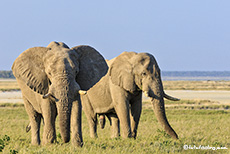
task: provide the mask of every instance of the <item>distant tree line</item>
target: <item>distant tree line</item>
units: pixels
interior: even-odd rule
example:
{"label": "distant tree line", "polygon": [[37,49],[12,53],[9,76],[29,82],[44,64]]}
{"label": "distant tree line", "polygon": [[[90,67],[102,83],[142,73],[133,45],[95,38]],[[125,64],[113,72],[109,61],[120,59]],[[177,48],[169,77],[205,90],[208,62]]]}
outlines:
{"label": "distant tree line", "polygon": [[[230,71],[162,71],[162,77],[230,77]],[[12,72],[13,71],[0,71],[0,78],[10,78],[14,79],[15,78]]]}
{"label": "distant tree line", "polygon": [[13,71],[0,71],[0,78],[9,78],[14,79],[15,78],[12,72]]}

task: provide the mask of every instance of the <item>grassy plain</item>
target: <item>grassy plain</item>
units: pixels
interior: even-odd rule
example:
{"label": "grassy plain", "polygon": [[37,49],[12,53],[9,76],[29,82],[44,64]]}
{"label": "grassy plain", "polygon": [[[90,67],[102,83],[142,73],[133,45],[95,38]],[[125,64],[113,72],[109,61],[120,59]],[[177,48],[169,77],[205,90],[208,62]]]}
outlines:
{"label": "grassy plain", "polygon": [[[139,126],[137,140],[129,139],[110,139],[110,128],[108,121],[104,130],[98,129],[98,139],[90,139],[88,125],[84,112],[82,117],[83,125],[84,146],[81,148],[76,148],[71,145],[71,143],[63,144],[60,138],[59,127],[57,123],[57,141],[54,145],[42,146],[31,146],[30,143],[31,140],[30,133],[26,133],[25,129],[29,121],[28,117],[23,106],[17,106],[15,107],[9,106],[0,107],[0,139],[5,139],[3,142],[5,146],[2,153],[12,153],[16,152],[23,153],[87,153],[112,153],[116,154],[121,153],[131,153],[135,154],[144,153],[230,153],[230,129],[229,125],[230,121],[230,110],[200,110],[180,109],[170,108],[166,109],[168,120],[179,136],[180,140],[173,140],[166,134],[164,132],[158,123],[150,106],[145,106],[143,110]],[[183,145],[189,145],[199,147],[199,146],[220,147],[225,147],[229,150],[184,150]],[[1,147],[1,140],[0,145]]]}
{"label": "grassy plain", "polygon": [[[31,132],[26,133],[25,129],[29,121],[29,119],[22,104],[2,103],[0,106],[0,150],[4,153],[45,153],[49,154],[53,153],[58,154],[66,153],[73,154],[71,153],[106,154],[110,153],[117,154],[123,153],[127,154],[131,153],[135,154],[154,153],[230,153],[230,114],[229,105],[221,105],[213,101],[207,100],[183,100],[176,102],[166,101],[166,113],[170,123],[177,133],[179,137],[179,140],[173,140],[164,132],[158,123],[149,102],[144,102],[141,118],[138,130],[137,140],[120,138],[116,139],[110,139],[110,127],[108,121],[104,130],[98,129],[98,139],[91,139],[89,136],[89,128],[84,112],[82,117],[83,125],[83,130],[84,146],[81,148],[72,147],[71,143],[63,144],[61,140],[58,122],[57,125],[57,143],[45,146],[33,146],[30,144],[31,138]],[[170,90],[230,90],[230,81],[163,81],[165,89]],[[16,81],[4,81],[0,80],[0,91],[17,90],[18,88]],[[191,150],[193,149],[184,150],[184,144],[193,147],[205,146],[214,147],[224,147],[229,148],[226,150],[215,150],[211,149],[205,150]]]}

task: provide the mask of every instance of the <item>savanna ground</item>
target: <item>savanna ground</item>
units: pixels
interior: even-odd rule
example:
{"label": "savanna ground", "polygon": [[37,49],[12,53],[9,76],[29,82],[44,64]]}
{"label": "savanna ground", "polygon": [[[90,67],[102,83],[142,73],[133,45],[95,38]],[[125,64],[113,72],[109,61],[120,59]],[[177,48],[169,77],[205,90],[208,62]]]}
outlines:
{"label": "savanna ground", "polygon": [[[140,122],[138,130],[138,135],[136,140],[132,139],[124,139],[120,138],[114,139],[110,139],[110,126],[107,119],[106,128],[102,130],[98,127],[98,139],[91,139],[89,136],[89,128],[84,112],[82,117],[83,125],[83,132],[84,146],[81,148],[72,147],[71,143],[63,144],[60,136],[58,122],[57,125],[57,143],[45,146],[32,146],[30,143],[31,139],[30,132],[26,133],[25,129],[29,121],[29,120],[22,103],[0,103],[0,150],[4,153],[85,153],[126,153],[124,154],[131,153],[182,153],[230,153],[230,104],[223,104],[210,100],[199,100],[183,100],[176,102],[166,101],[166,114],[171,125],[177,133],[179,137],[179,140],[173,140],[164,132],[158,123],[152,110],[150,103],[146,100],[143,104],[143,108]],[[166,90],[230,90],[230,81],[164,81],[164,86]],[[13,81],[7,81],[8,83],[3,83],[6,81],[0,81],[0,89],[3,91],[8,91],[14,89],[18,89],[17,84]],[[185,144],[192,148],[202,146],[207,148],[213,147],[213,149],[203,150],[194,150],[190,149],[186,150],[184,148]],[[214,150],[214,147],[224,147],[229,148],[224,150]]]}

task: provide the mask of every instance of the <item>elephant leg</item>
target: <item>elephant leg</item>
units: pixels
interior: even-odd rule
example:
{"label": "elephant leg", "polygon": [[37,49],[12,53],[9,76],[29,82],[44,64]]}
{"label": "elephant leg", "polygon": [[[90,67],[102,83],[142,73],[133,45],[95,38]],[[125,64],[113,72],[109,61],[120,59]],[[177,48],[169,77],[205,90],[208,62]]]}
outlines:
{"label": "elephant leg", "polygon": [[71,141],[74,146],[83,146],[82,129],[82,109],[81,102],[78,101],[74,101],[72,105],[71,122],[71,133],[72,131],[71,137]]}
{"label": "elephant leg", "polygon": [[130,114],[129,103],[125,101],[121,101],[118,103],[116,103],[115,108],[115,110],[117,114],[120,121],[122,136],[124,138],[128,138],[132,137],[131,133],[130,122]]}
{"label": "elephant leg", "polygon": [[42,115],[35,111],[35,110],[28,100],[23,96],[24,103],[25,107],[26,110],[28,115],[29,115],[31,130],[31,144],[34,145],[40,145],[40,127],[41,119]]}
{"label": "elephant leg", "polygon": [[49,101],[46,102],[42,102],[42,111],[44,122],[43,138],[42,143],[44,145],[49,143],[53,143],[56,139],[55,121],[56,120],[57,112],[56,104],[51,102],[47,102]]}
{"label": "elephant leg", "polygon": [[93,138],[97,138],[98,137],[97,134],[97,115],[95,114],[93,115],[88,115],[87,118],[90,130],[90,137]]}
{"label": "elephant leg", "polygon": [[93,138],[97,138],[97,115],[98,114],[94,113],[94,111],[92,107],[89,99],[87,95],[83,95],[85,96],[81,96],[82,104],[84,112],[88,121],[90,133],[90,137]]}
{"label": "elephant leg", "polygon": [[108,113],[107,116],[109,118],[111,127],[111,138],[118,138],[120,135],[120,125],[119,120],[116,114],[117,113]]}
{"label": "elephant leg", "polygon": [[136,139],[137,131],[139,122],[142,109],[142,93],[140,93],[140,94],[136,96],[131,99],[131,117],[130,115],[131,122],[131,126],[132,136],[135,140]]}

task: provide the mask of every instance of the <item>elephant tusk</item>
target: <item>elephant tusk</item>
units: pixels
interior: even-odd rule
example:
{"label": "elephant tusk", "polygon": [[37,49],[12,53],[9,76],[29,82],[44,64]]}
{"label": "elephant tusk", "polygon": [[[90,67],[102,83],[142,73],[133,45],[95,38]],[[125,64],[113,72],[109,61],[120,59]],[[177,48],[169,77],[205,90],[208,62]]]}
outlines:
{"label": "elephant tusk", "polygon": [[144,91],[145,96],[148,97],[149,97],[149,95],[147,91]]}
{"label": "elephant tusk", "polygon": [[44,95],[43,94],[43,99],[46,99],[50,97],[51,95],[52,94],[48,93]]}
{"label": "elephant tusk", "polygon": [[163,95],[164,97],[165,98],[172,101],[179,101],[180,99],[170,96],[164,93]]}
{"label": "elephant tusk", "polygon": [[88,93],[86,92],[88,91],[80,90],[77,92],[81,95],[84,95]]}

